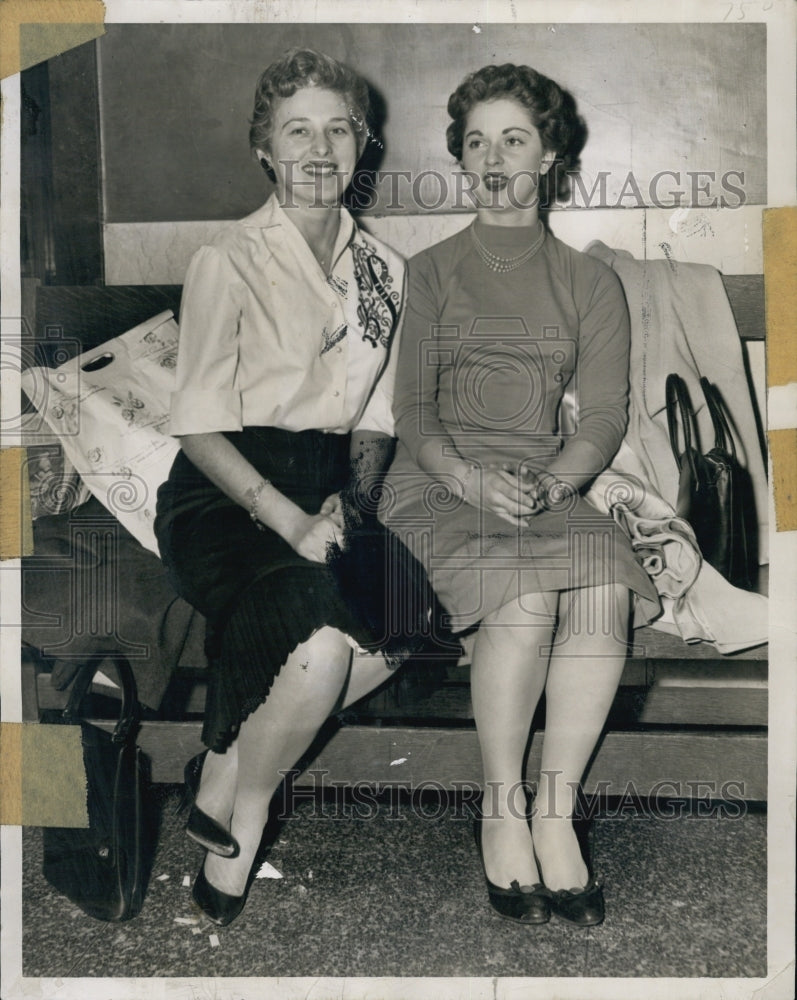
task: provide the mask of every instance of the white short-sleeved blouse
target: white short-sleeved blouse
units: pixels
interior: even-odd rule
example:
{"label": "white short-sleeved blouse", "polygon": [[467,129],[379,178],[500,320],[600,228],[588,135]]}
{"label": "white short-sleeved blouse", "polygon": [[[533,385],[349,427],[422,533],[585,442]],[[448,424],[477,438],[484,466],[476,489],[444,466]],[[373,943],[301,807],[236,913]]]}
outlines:
{"label": "white short-sleeved blouse", "polygon": [[358,228],[347,211],[342,209],[331,274],[327,278],[298,229],[273,196],[259,210],[228,228],[210,244],[201,247],[193,257],[186,276],[180,314],[180,337],[175,391],[172,395],[170,429],[173,436],[216,431],[237,431],[246,426],[273,426],[294,431],[313,429],[342,434],[358,427],[393,435],[392,384],[404,292],[405,262],[396,252]]}

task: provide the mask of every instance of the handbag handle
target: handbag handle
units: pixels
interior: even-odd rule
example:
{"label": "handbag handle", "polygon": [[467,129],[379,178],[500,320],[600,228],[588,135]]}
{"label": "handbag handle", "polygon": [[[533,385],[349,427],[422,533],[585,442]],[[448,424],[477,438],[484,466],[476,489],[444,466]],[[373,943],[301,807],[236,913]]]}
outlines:
{"label": "handbag handle", "polygon": [[[131,666],[125,657],[115,656],[113,660],[121,683],[122,697],[119,719],[112,735],[112,740],[116,743],[126,743],[138,719],[138,706],[136,685]],[[75,678],[67,704],[61,718],[66,722],[74,722],[80,714],[80,706],[101,663],[104,658],[92,658],[82,665]]]}
{"label": "handbag handle", "polygon": [[693,480],[697,482],[697,472],[692,445],[692,428],[695,417],[689,397],[687,388],[682,378],[674,373],[667,375],[665,390],[667,419],[670,442],[678,470],[682,468],[682,457],[679,453],[677,443],[678,435],[677,412],[680,412],[681,422],[684,440],[684,455],[689,465]]}
{"label": "handbag handle", "polygon": [[736,461],[736,448],[718,391],[714,385],[704,376],[700,378],[700,385],[706,400],[708,410],[711,417],[715,435],[715,447],[729,453]]}

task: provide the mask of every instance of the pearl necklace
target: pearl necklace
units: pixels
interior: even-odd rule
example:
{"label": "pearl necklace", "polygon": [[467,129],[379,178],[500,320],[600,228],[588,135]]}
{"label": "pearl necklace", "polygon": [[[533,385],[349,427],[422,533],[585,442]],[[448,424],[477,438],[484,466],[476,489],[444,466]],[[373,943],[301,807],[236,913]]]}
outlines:
{"label": "pearl necklace", "polygon": [[478,237],[474,225],[470,230],[477,252],[486,266],[496,273],[507,273],[515,270],[536,254],[542,245],[545,237],[545,230],[542,223],[538,221],[539,234],[529,246],[521,254],[508,258],[502,257],[489,250]]}

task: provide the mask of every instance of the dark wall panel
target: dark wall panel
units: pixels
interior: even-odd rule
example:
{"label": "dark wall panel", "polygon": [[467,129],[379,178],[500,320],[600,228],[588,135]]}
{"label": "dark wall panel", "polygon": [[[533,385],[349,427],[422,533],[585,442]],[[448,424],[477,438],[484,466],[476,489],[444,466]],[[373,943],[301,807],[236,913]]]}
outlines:
{"label": "dark wall panel", "polygon": [[93,42],[78,46],[46,62],[34,66],[21,74],[22,101],[21,158],[21,254],[23,275],[49,284],[68,285],[89,285],[102,281],[103,275],[100,182],[100,149],[96,50]]}
{"label": "dark wall panel", "polygon": [[[375,25],[371,24],[297,25],[110,25],[99,43],[102,136],[104,148],[106,220],[110,222],[237,218],[259,205],[268,189],[263,173],[249,158],[247,135],[255,82],[260,71],[289,45],[310,45],[348,62],[367,78],[384,104],[382,171],[411,171],[413,181],[398,181],[399,197],[391,202],[389,181],[382,183],[377,211],[415,211],[433,206],[441,187],[436,180],[418,174],[433,169],[447,179],[447,197],[436,207],[451,208],[456,168],[445,148],[446,98],[466,73],[488,62],[525,62],[556,79],[573,92],[590,131],[582,162],[585,187],[590,192],[603,171],[607,174],[592,203],[627,207],[671,201],[670,191],[680,192],[682,205],[703,204],[727,193],[730,205],[741,199],[722,185],[722,176],[734,171],[728,182],[749,205],[766,202],[766,27],[753,24],[585,25]],[[689,171],[708,171],[714,175],[705,195],[706,179],[695,182]],[[675,171],[677,178],[667,177],[651,192],[651,182],[661,171]]]}

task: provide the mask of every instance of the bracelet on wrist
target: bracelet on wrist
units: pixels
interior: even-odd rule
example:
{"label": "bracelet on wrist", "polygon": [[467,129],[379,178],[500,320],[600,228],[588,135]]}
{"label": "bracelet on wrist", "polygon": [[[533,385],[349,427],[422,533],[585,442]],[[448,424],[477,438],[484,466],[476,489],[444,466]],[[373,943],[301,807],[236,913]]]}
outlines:
{"label": "bracelet on wrist", "polygon": [[257,507],[261,493],[270,484],[269,480],[262,479],[256,487],[251,492],[251,500],[248,510],[250,518],[259,530],[265,530],[265,526],[260,520],[257,514]]}

